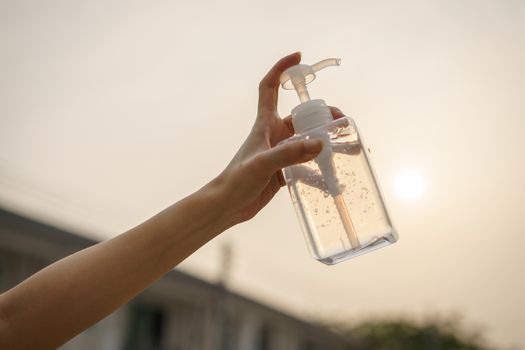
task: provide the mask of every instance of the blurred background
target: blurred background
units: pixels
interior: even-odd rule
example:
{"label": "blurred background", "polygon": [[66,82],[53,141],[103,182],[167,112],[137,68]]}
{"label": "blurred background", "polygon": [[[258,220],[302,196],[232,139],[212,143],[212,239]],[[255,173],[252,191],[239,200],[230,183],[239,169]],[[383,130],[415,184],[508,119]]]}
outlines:
{"label": "blurred background", "polygon": [[[201,1],[72,1],[0,0],[0,282],[3,291],[57,258],[127,230],[206,183],[224,168],[250,130],[256,111],[258,82],[278,58],[300,49],[307,64],[329,57],[342,57],[342,66],[324,71],[310,87],[311,98],[322,98],[354,118],[360,127],[400,237],[395,245],[334,266],[324,266],[310,257],[286,189],[252,221],[234,227],[191,256],[173,272],[130,304],[64,346],[68,349],[161,349],[382,349],[378,339],[387,339],[387,349],[516,349],[525,348],[525,281],[523,277],[525,232],[522,220],[525,196],[525,138],[525,3],[519,0],[481,1]],[[285,117],[299,101],[293,92],[280,90],[279,112]]]}

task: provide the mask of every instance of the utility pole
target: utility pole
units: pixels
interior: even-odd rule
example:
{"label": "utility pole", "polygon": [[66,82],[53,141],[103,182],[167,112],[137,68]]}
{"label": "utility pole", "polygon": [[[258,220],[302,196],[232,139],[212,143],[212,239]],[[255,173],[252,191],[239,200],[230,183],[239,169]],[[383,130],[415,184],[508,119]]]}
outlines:
{"label": "utility pole", "polygon": [[218,280],[218,284],[225,288],[231,276],[232,265],[233,255],[233,246],[231,242],[226,242],[221,246],[220,257],[220,265]]}

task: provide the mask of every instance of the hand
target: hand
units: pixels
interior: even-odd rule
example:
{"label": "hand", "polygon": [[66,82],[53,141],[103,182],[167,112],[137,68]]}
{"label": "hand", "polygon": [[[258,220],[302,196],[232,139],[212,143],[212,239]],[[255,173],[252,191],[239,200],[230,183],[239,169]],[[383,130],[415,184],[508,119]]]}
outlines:
{"label": "hand", "polygon": [[[281,119],[277,111],[278,92],[280,75],[288,68],[300,62],[301,56],[298,52],[285,57],[278,61],[262,80],[259,86],[259,97],[257,117],[250,133],[241,147],[224,171],[211,183],[219,186],[222,190],[223,206],[229,210],[228,214],[233,220],[233,224],[245,221],[256,215],[273,197],[285,183],[281,169],[290,165],[305,162],[314,158],[322,149],[323,145],[321,140],[297,141],[275,146],[281,141],[294,135],[291,116]],[[333,118],[343,117],[343,113],[336,108],[331,107]]]}
{"label": "hand", "polygon": [[[322,150],[322,140],[312,140],[291,142],[276,146],[278,142],[294,134],[290,116],[280,120],[276,110],[280,74],[286,69],[300,62],[300,53],[282,58],[261,81],[258,114],[254,125],[248,137],[230,163],[222,173],[200,191],[178,202],[136,227],[112,239],[87,248],[52,264],[5,293],[0,294],[0,347],[13,349],[56,348],[131,299],[218,234],[228,227],[251,218],[267,204],[284,183],[280,168],[313,159]],[[334,117],[343,116],[339,110],[332,109]]]}

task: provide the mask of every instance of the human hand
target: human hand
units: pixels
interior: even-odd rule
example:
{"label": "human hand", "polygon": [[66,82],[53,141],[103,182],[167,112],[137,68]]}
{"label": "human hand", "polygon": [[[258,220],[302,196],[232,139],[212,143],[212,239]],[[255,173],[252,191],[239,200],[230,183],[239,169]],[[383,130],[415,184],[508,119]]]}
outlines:
{"label": "human hand", "polygon": [[[248,220],[257,214],[273,197],[285,183],[281,168],[313,159],[322,150],[323,144],[320,139],[312,139],[304,141],[298,141],[277,145],[281,141],[294,135],[291,116],[281,119],[277,111],[277,105],[280,75],[288,68],[299,63],[302,55],[298,52],[280,59],[261,81],[259,87],[259,97],[257,117],[250,133],[245,141],[227,167],[210,185],[216,185],[222,194],[222,205],[228,213],[234,224]],[[332,114],[335,119],[342,117],[343,113],[339,109],[331,107]]]}

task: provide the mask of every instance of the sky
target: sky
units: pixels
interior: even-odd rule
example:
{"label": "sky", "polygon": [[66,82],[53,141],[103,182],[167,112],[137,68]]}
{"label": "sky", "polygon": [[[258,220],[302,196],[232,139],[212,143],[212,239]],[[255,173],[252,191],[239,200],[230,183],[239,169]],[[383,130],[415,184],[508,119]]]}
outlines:
{"label": "sky", "polygon": [[[354,118],[362,133],[400,238],[397,244],[331,267],[310,258],[286,188],[254,220],[234,227],[188,258],[179,268],[213,282],[218,279],[223,246],[230,245],[234,251],[228,283],[231,289],[303,318],[348,321],[379,315],[406,315],[421,318],[431,315],[461,314],[468,326],[482,329],[488,342],[507,347],[525,347],[525,280],[523,276],[525,231],[522,221],[525,196],[525,137],[525,4],[521,1],[272,1],[71,1],[1,0],[0,11],[0,206],[99,240],[118,235],[204,185],[225,167],[252,127],[256,111],[258,82],[278,58],[300,49],[307,64],[329,57],[340,57],[343,65],[323,71],[309,87],[311,98],[322,98]],[[299,101],[291,91],[280,91],[279,113],[285,117]]]}

